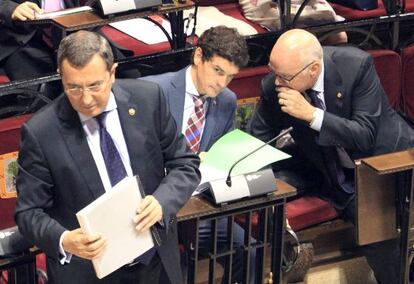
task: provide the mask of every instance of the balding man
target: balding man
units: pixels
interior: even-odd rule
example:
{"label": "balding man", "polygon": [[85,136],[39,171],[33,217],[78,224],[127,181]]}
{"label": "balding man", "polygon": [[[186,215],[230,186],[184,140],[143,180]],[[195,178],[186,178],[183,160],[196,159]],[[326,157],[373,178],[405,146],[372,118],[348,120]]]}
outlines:
{"label": "balding man", "polygon": [[[262,96],[257,110],[250,124],[250,133],[266,142],[282,130],[293,125],[292,137],[295,142],[294,158],[301,161],[300,167],[294,167],[294,174],[303,178],[305,189],[330,200],[343,215],[353,221],[355,216],[354,189],[354,175],[353,160],[373,155],[382,154],[406,149],[414,145],[414,132],[390,106],[375,70],[372,57],[359,49],[351,47],[321,47],[316,37],[304,30],[296,29],[285,32],[278,40],[272,50],[269,65],[273,71],[262,81]],[[398,276],[398,250],[395,239],[369,247],[364,251],[379,283],[396,283]]]}

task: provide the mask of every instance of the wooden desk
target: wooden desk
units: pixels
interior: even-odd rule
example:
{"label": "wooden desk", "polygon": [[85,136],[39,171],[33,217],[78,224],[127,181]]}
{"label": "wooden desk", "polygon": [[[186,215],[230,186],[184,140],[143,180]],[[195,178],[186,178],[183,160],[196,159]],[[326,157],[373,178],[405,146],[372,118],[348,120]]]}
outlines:
{"label": "wooden desk", "polygon": [[[285,218],[284,209],[287,198],[296,195],[296,189],[281,180],[276,180],[277,186],[277,191],[270,195],[241,201],[218,207],[199,197],[192,197],[187,203],[179,212],[177,216],[179,222],[193,222],[195,230],[192,232],[193,240],[188,240],[186,246],[191,256],[188,272],[188,283],[196,283],[196,278],[199,258],[198,245],[198,230],[200,221],[211,221],[213,225],[212,228],[216,228],[216,221],[221,218],[228,218],[229,223],[233,223],[236,215],[245,215],[246,221],[244,227],[247,237],[245,235],[245,257],[243,279],[244,284],[249,277],[248,261],[254,261],[249,259],[249,249],[256,249],[256,274],[257,283],[263,283],[265,252],[266,247],[271,247],[271,270],[273,273],[273,283],[281,283],[281,268],[285,222]],[[216,232],[212,234],[212,249],[209,258],[209,283],[213,283],[215,275],[216,258],[221,257],[225,257],[230,261],[227,261],[227,268],[230,267],[233,251],[230,245],[228,252],[219,252],[214,248],[217,241],[216,236],[217,232],[213,229]],[[254,212],[258,212],[259,217],[258,225],[259,231],[255,244],[250,242],[250,237],[252,234],[252,229],[251,218]],[[229,228],[229,234],[231,239],[233,232]],[[267,238],[270,234],[270,240]],[[228,274],[224,277],[230,277]]]}
{"label": "wooden desk", "polygon": [[356,206],[357,216],[356,220],[357,234],[356,238],[359,245],[364,245],[399,237],[401,254],[400,259],[400,278],[398,283],[404,284],[408,282],[409,271],[410,267],[409,256],[413,254],[414,235],[413,230],[414,226],[413,221],[414,208],[413,204],[414,174],[414,148],[409,150],[405,151],[382,155],[363,159],[357,163],[356,172],[356,188],[357,192],[356,199],[357,208]]}
{"label": "wooden desk", "polygon": [[101,17],[100,15],[93,11],[82,12],[49,19],[42,19],[22,22],[22,24],[34,24],[38,25],[51,24],[58,28],[63,32],[59,35],[62,39],[69,32],[85,29],[91,29],[103,26],[115,22],[138,18],[147,18],[151,15],[158,15],[163,14],[167,15],[171,25],[171,31],[172,37],[169,37],[168,34],[163,27],[155,22],[166,35],[173,49],[184,47],[185,43],[184,27],[183,10],[192,8],[195,4],[190,0],[186,0],[185,3],[174,2],[174,4],[168,5],[164,5],[147,10],[122,13],[118,15],[112,15],[105,17]]}

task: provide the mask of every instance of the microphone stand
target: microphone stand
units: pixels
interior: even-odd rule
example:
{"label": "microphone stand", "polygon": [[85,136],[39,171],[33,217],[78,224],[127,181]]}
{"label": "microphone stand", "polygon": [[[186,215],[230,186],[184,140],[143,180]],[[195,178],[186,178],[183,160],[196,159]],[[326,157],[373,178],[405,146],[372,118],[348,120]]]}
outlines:
{"label": "microphone stand", "polygon": [[227,186],[230,187],[232,186],[231,173],[235,166],[240,162],[254,153],[273,142],[274,142],[292,131],[293,129],[293,127],[289,127],[281,132],[275,137],[268,141],[264,144],[259,147],[258,148],[242,157],[233,164],[230,169],[227,176],[226,181]]}

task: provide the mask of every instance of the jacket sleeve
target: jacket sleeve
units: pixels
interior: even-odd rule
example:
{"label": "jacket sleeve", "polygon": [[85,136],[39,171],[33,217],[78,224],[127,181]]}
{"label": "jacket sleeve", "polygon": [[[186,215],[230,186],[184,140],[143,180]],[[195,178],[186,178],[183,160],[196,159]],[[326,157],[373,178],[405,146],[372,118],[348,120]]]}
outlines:
{"label": "jacket sleeve", "polygon": [[353,88],[350,92],[351,100],[351,116],[347,119],[328,112],[325,112],[321,130],[319,136],[319,144],[325,146],[339,146],[351,151],[368,152],[375,146],[378,126],[383,109],[382,98],[385,95],[374,67],[372,56],[366,56],[362,61]]}
{"label": "jacket sleeve", "polygon": [[49,216],[48,211],[53,209],[53,202],[54,198],[53,193],[54,186],[53,179],[46,160],[42,152],[42,149],[37,139],[26,123],[21,129],[21,143],[18,161],[19,169],[17,179],[17,187],[18,197],[16,205],[15,218],[17,224],[20,232],[24,235],[26,239],[34,244],[44,251],[50,256],[59,257],[59,239],[65,228]]}

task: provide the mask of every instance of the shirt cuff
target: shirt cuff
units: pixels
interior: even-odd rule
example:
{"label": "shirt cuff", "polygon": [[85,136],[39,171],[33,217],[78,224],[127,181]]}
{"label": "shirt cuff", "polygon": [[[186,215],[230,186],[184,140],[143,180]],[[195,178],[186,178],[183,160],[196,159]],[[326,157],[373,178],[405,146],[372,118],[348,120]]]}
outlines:
{"label": "shirt cuff", "polygon": [[322,109],[318,108],[317,107],[314,113],[314,119],[311,121],[310,126],[312,129],[319,132],[321,129],[324,116],[324,112]]}
{"label": "shirt cuff", "polygon": [[68,253],[65,252],[63,248],[63,238],[65,234],[69,233],[69,231],[64,231],[60,237],[59,242],[59,247],[60,257],[59,261],[61,265],[63,265],[67,263],[70,263],[72,256],[72,254]]}

